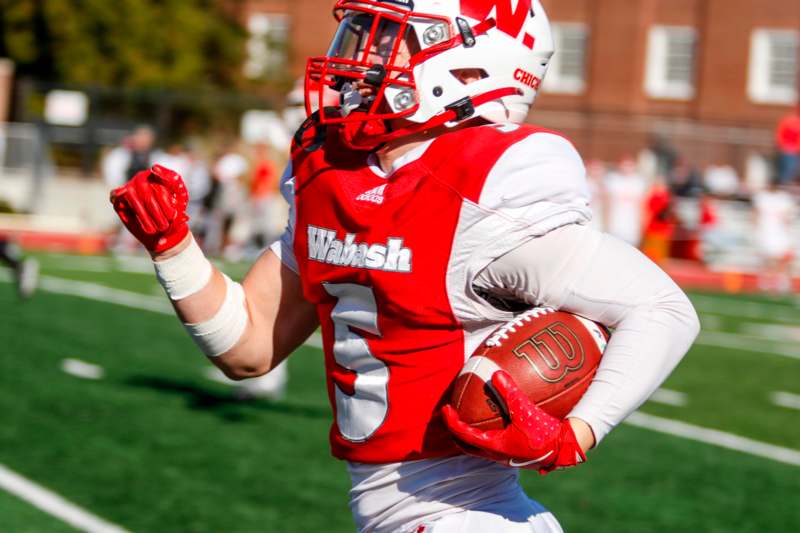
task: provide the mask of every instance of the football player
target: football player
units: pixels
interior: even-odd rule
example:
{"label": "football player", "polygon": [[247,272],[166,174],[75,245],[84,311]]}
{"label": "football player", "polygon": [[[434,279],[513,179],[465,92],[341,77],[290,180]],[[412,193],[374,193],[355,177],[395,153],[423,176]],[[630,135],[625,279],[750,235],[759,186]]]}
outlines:
{"label": "football player", "polygon": [[[281,188],[292,209],[284,236],[257,260],[241,285],[211,267],[186,227],[186,190],[179,176],[161,166],[140,174],[110,197],[121,219],[151,252],[157,274],[186,328],[207,356],[232,379],[265,375],[320,327],[324,346],[328,393],[335,417],[330,434],[333,455],[347,461],[352,481],[350,506],[359,531],[410,532],[562,531],[553,515],[523,493],[517,480],[519,466],[544,472],[575,465],[663,382],[688,349],[700,328],[690,301],[668,276],[631,246],[591,228],[585,168],[573,145],[560,134],[523,124],[554,51],[548,20],[538,0],[339,0],[334,9],[340,24],[328,54],[308,60],[305,103],[311,115],[299,132]],[[503,431],[483,432],[462,423],[447,403],[451,384],[472,352],[491,331],[530,306],[549,306],[577,313],[615,329],[593,384],[566,420],[555,419],[529,403],[506,373],[498,372],[491,381],[509,408],[512,423]],[[338,106],[325,104],[331,90],[339,93]]]}
{"label": "football player", "polygon": [[21,299],[26,299],[31,297],[35,291],[38,283],[39,269],[39,263],[33,258],[23,258],[19,248],[17,245],[4,236],[0,236],[0,260],[14,271],[14,275],[18,294]]}

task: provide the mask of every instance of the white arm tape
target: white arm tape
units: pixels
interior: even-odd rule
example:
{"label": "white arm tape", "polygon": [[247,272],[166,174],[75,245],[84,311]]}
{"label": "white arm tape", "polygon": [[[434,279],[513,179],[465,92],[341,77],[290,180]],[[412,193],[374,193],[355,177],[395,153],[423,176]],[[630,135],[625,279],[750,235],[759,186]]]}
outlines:
{"label": "white arm tape", "polygon": [[190,335],[203,352],[209,357],[217,357],[231,350],[239,341],[243,335],[250,317],[245,304],[245,294],[242,285],[231,280],[227,275],[223,275],[226,283],[226,294],[222,305],[216,315],[206,322],[195,324],[183,324]]}
{"label": "white arm tape", "polygon": [[171,300],[175,301],[184,299],[200,291],[208,284],[213,272],[213,268],[192,236],[189,246],[174,257],[160,261],[154,261],[156,276]]}

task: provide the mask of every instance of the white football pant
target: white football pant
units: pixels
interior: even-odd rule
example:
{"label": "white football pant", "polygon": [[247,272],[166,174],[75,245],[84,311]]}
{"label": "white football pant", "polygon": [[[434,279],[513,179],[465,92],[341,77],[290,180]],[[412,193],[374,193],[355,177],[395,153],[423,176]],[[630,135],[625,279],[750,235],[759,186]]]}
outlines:
{"label": "white football pant", "polygon": [[563,533],[561,526],[552,514],[534,502],[531,503],[540,510],[530,515],[526,521],[520,521],[497,514],[489,512],[470,510],[446,516],[440,519],[420,526],[413,533],[550,533]]}

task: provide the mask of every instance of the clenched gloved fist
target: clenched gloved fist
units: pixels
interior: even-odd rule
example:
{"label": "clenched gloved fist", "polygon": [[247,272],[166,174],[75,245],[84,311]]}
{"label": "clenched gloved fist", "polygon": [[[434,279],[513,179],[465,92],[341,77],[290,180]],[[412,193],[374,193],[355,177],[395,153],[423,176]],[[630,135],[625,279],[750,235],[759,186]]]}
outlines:
{"label": "clenched gloved fist", "polygon": [[127,184],[110,192],[110,200],[117,214],[129,231],[152,253],[161,253],[180,243],[188,233],[188,216],[186,212],[189,198],[187,189],[180,175],[173,171],[159,165],[154,165],[150,170],[137,173]]}
{"label": "clenched gloved fist", "polygon": [[460,420],[456,411],[449,404],[443,408],[444,421],[456,439],[472,448],[462,447],[466,452],[495,461],[510,467],[534,469],[543,474],[559,468],[570,467],[585,461],[585,455],[578,443],[574,432],[569,422],[551,416],[531,402],[517,386],[510,375],[504,371],[496,371],[492,377],[491,384],[505,406],[511,423],[501,430],[491,430],[485,431],[471,426]]}

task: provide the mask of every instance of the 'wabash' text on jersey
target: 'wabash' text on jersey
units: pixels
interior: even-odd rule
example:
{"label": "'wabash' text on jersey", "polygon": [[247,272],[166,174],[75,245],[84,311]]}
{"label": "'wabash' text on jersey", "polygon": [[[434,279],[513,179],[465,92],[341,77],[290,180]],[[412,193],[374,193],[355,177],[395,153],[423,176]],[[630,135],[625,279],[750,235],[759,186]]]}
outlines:
{"label": "'wabash' text on jersey", "polygon": [[355,241],[356,235],[349,232],[344,239],[337,239],[337,231],[308,225],[308,259],[337,266],[406,273],[410,273],[412,269],[412,250],[403,246],[403,238],[389,238],[386,244],[379,244],[359,243]]}

